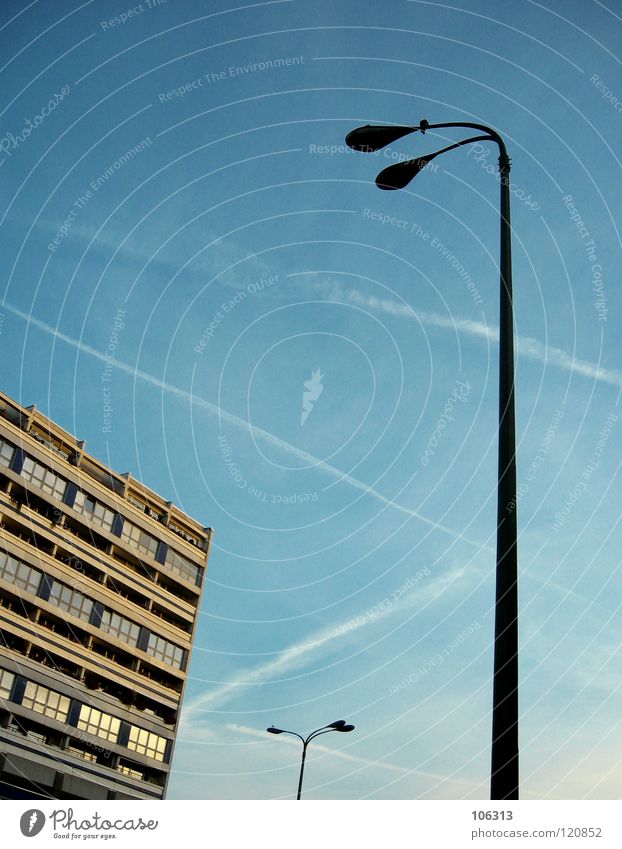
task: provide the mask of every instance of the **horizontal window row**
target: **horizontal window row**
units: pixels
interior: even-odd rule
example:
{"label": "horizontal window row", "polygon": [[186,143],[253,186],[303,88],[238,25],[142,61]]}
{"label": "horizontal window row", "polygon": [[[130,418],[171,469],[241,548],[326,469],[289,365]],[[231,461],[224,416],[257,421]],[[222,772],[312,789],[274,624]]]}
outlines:
{"label": "horizontal window row", "polygon": [[121,722],[118,718],[87,705],[82,704],[77,724],[78,729],[83,730],[94,735],[113,742],[117,741]]}
{"label": "horizontal window row", "polygon": [[57,474],[28,456],[27,455],[24,459],[20,475],[26,480],[32,483],[55,498],[62,500],[67,487],[67,481]]}
{"label": "horizontal window row", "polygon": [[28,680],[21,703],[25,707],[29,708],[43,715],[62,722],[66,722],[68,716],[71,700],[67,697],[55,691]]}
{"label": "horizontal window row", "polygon": [[[29,432],[31,437],[67,461],[75,453],[74,449],[68,449],[58,440],[32,426]],[[168,521],[167,526],[172,532],[181,537],[194,546],[202,548],[205,541],[188,529],[180,526],[172,521]],[[144,501],[130,493],[126,493],[125,499],[147,515],[159,521],[161,515],[159,511],[150,506]],[[16,450],[16,446],[0,437],[0,465],[10,467]],[[96,480],[116,492],[118,488],[110,485],[110,476],[105,473],[96,473],[94,468],[85,459],[80,467]]]}
{"label": "horizontal window row", "polygon": [[[99,628],[112,636],[116,637],[177,669],[182,669],[185,654],[184,649],[144,628],[127,618],[101,605],[97,611],[95,602],[84,594],[59,581],[47,578],[51,585],[47,601],[65,612]],[[0,577],[35,595],[42,592],[42,572],[10,555],[0,550]]]}
{"label": "horizontal window row", "polygon": [[194,584],[198,584],[201,573],[201,568],[174,550],[169,548],[167,553],[165,562],[172,572],[179,574],[180,576]]}
{"label": "horizontal window row", "polygon": [[[26,455],[19,475],[56,499],[64,500],[69,482],[41,463]],[[119,532],[113,531],[117,514],[101,502],[83,491],[74,489],[74,495],[67,498],[73,508],[91,522],[118,536]],[[136,550],[156,559],[160,540],[124,518],[120,532],[120,538]],[[165,564],[176,574],[196,585],[202,577],[202,568],[176,551],[167,546]],[[0,439],[0,463],[10,468],[17,447]]]}
{"label": "horizontal window row", "polygon": [[94,764],[98,764],[129,778],[136,779],[163,788],[166,776],[163,763],[159,763],[148,766],[140,763],[128,752],[126,757],[112,752],[108,745],[103,740],[101,745],[82,739],[83,735],[66,735],[52,729],[44,720],[38,722],[36,717],[18,717],[14,715],[4,729],[38,744],[50,747],[58,751],[55,760],[66,755]]}
{"label": "horizontal window row", "polygon": [[139,526],[135,525],[128,521],[124,520],[121,532],[121,539],[128,543],[134,548],[146,554],[155,559],[159,544],[157,539],[141,529]]}
{"label": "horizontal window row", "polygon": [[146,648],[146,652],[155,658],[159,659],[171,666],[178,669],[182,666],[184,654],[184,650],[180,647],[153,633],[150,633],[148,643]]}
{"label": "horizontal window row", "polygon": [[15,689],[15,675],[7,670],[0,670],[0,684],[7,692],[5,698],[10,699],[12,693],[15,702],[42,715],[64,723],[73,724],[77,729],[114,743],[158,761],[165,762],[168,739],[135,725],[123,722],[119,718],[88,705],[73,702],[76,707],[72,710],[72,699],[54,690],[31,681],[22,681],[23,691],[20,698]]}
{"label": "horizontal window row", "polygon": [[111,531],[116,514],[111,510],[95,499],[82,491],[78,490],[75,496],[75,500],[73,505],[73,509],[85,516],[93,523],[103,527],[106,531]]}
{"label": "horizontal window row", "polygon": [[[74,679],[82,684],[89,690],[102,692],[114,699],[126,709],[131,706],[141,713],[152,716],[173,727],[177,720],[177,711],[173,706],[167,705],[155,694],[149,695],[139,692],[130,685],[119,684],[109,679],[104,670],[98,672],[87,670],[50,650],[33,644],[27,644],[25,640],[6,630],[0,629],[0,646],[16,652],[36,663],[49,668],[53,675],[60,674]],[[4,671],[0,667],[0,707],[3,699],[9,698],[15,676],[12,672]],[[181,692],[180,682],[162,681],[164,685],[174,690],[177,695]],[[144,664],[139,674],[144,677],[150,677],[148,665]],[[0,605],[4,601],[0,594]]]}
{"label": "horizontal window row", "polygon": [[138,644],[141,629],[140,626],[119,614],[106,608],[103,612],[101,621],[100,628],[112,636],[114,636],[133,646]]}
{"label": "horizontal window row", "polygon": [[130,730],[127,747],[138,753],[143,754],[155,760],[164,761],[165,758],[167,739],[156,734],[132,725]]}
{"label": "horizontal window row", "polygon": [[42,572],[5,552],[0,549],[0,578],[36,596],[41,584]]}
{"label": "horizontal window row", "polygon": [[87,622],[91,621],[93,612],[94,602],[80,592],[54,579],[51,589],[48,601],[64,611]]}

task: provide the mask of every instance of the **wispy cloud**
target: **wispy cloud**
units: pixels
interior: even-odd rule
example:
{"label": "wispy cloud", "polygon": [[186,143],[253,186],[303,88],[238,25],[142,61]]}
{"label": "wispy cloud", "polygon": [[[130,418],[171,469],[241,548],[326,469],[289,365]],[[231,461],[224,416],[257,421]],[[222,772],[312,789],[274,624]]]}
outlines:
{"label": "wispy cloud", "polygon": [[[332,298],[393,317],[419,322],[424,325],[450,331],[481,339],[490,344],[499,344],[499,331],[497,327],[478,321],[457,317],[450,317],[418,310],[408,305],[391,299],[364,295],[353,289],[345,287],[335,282],[325,282],[319,281],[315,284],[318,289],[329,292]],[[622,372],[614,369],[605,369],[594,363],[577,358],[558,348],[546,345],[534,338],[518,335],[515,340],[517,356],[529,359],[621,388],[622,388]]]}
{"label": "wispy cloud", "polygon": [[[273,267],[266,262],[267,249],[248,253],[248,249],[237,237],[240,232],[258,223],[240,225],[225,233],[217,232],[206,223],[206,216],[230,200],[221,202],[187,220],[183,198],[176,193],[161,201],[137,221],[131,218],[115,215],[114,224],[108,220],[97,229],[78,221],[71,226],[68,236],[76,253],[83,250],[80,264],[89,251],[102,252],[109,257],[102,276],[113,263],[129,263],[141,266],[128,291],[128,297],[148,268],[158,270],[162,279],[174,280],[181,272],[191,269],[194,278],[200,281],[204,289],[216,280],[223,286],[239,289],[241,273],[253,280],[273,275]],[[35,221],[35,226],[50,240],[56,236],[57,223],[43,219]],[[260,159],[266,156],[275,156],[292,151],[272,151],[250,159]],[[323,213],[328,210],[304,210],[304,214]],[[56,254],[56,262],[63,262],[63,254]],[[329,210],[335,213],[352,210]],[[75,256],[70,264],[75,267]]]}
{"label": "wispy cloud", "polygon": [[479,550],[486,547],[481,543],[471,539],[434,520],[387,497],[373,487],[293,445],[270,432],[255,425],[251,427],[249,422],[211,402],[117,359],[110,360],[106,355],[97,349],[70,336],[17,308],[5,303],[4,309],[27,322],[29,326],[37,329],[89,356],[100,361],[137,380],[150,385],[193,406],[218,419],[219,424],[225,423],[249,434],[267,444],[338,481],[344,483],[390,508],[417,520],[436,531],[440,531],[457,541],[463,542]]}
{"label": "wispy cloud", "polygon": [[[267,275],[271,272],[258,254],[245,254],[236,241],[226,235],[214,235],[206,231],[201,221],[193,220],[180,229],[172,230],[164,225],[151,223],[147,237],[138,235],[144,218],[126,231],[103,229],[95,231],[86,226],[74,225],[71,231],[71,238],[90,249],[110,254],[107,267],[114,261],[140,263],[141,271],[132,284],[132,288],[149,266],[158,268],[171,279],[190,266],[194,274],[207,281],[218,280],[223,285],[239,288],[239,265],[253,278]],[[174,240],[176,254],[187,258],[183,264],[171,256],[170,245]],[[182,220],[173,210],[170,215],[170,220]],[[43,221],[40,226],[49,232],[50,225]],[[237,270],[235,280],[225,272]],[[146,237],[153,246],[149,251],[144,242]],[[159,231],[153,228],[160,226]]]}
{"label": "wispy cloud", "polygon": [[[283,680],[279,677],[307,666],[313,661],[333,651],[333,643],[338,642],[342,646],[360,637],[359,630],[375,625],[384,620],[395,616],[404,609],[423,604],[437,596],[461,578],[466,569],[466,565],[442,574],[420,586],[416,586],[401,598],[373,615],[366,611],[349,618],[346,622],[321,629],[302,641],[295,643],[278,653],[275,657],[256,666],[242,670],[236,676],[236,680],[208,690],[186,703],[184,707],[184,721],[188,730],[190,715],[213,710],[229,701],[240,693],[245,687]],[[477,576],[477,570],[470,566],[469,575],[473,581]],[[194,720],[200,723],[201,717],[196,716]]]}

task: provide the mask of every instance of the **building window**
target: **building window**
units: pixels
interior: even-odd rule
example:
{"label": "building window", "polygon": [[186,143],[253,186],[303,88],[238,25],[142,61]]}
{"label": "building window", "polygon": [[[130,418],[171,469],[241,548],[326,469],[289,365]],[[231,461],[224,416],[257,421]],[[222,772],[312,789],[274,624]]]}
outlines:
{"label": "building window", "polygon": [[52,436],[49,432],[40,430],[36,426],[31,426],[30,431],[30,435],[39,442],[51,450],[65,459],[69,458],[69,452],[64,447],[62,442]]}
{"label": "building window", "polygon": [[183,649],[155,634],[151,633],[149,637],[148,645],[146,650],[149,655],[162,660],[166,663],[178,669],[181,667],[183,656]]}
{"label": "building window", "polygon": [[122,762],[120,762],[117,767],[117,771],[122,774],[134,778],[144,780],[144,773],[127,765]]}
{"label": "building window", "polygon": [[68,746],[66,750],[69,754],[79,757],[87,761],[94,762],[98,759],[96,753],[92,752],[72,746]]}
{"label": "building window", "polygon": [[198,547],[200,544],[200,540],[194,535],[190,533],[173,522],[169,521],[168,525],[168,529],[180,536],[193,545]]}
{"label": "building window", "polygon": [[127,747],[137,752],[144,754],[156,760],[164,761],[167,740],[161,736],[131,725],[129,739]]}
{"label": "building window", "polygon": [[25,457],[23,466],[20,474],[23,478],[59,500],[63,498],[67,484],[65,480],[46,467],[40,464],[28,456]]}
{"label": "building window", "polygon": [[129,502],[134,506],[140,510],[145,511],[148,505],[143,501],[138,499],[134,496],[129,493],[126,497]]}
{"label": "building window", "polygon": [[115,636],[132,646],[136,646],[139,637],[140,629],[138,625],[122,616],[106,608],[103,612],[100,628],[112,636]]}
{"label": "building window", "polygon": [[10,672],[7,670],[0,670],[0,699],[9,699],[15,677],[14,673]]}
{"label": "building window", "polygon": [[45,733],[37,731],[33,729],[28,729],[26,733],[27,738],[41,744],[48,744],[47,736]]}
{"label": "building window", "polygon": [[199,573],[199,567],[177,552],[170,548],[167,550],[166,565],[174,572],[178,574],[183,578],[191,583],[195,584]]}
{"label": "building window", "polygon": [[137,526],[125,520],[120,537],[134,548],[155,558],[158,546],[158,540],[147,533]]}
{"label": "building window", "polygon": [[94,602],[81,593],[72,589],[68,586],[54,580],[49,598],[50,602],[66,612],[85,621],[89,621]]}
{"label": "building window", "polygon": [[40,571],[19,560],[3,551],[0,551],[0,577],[20,588],[32,594],[37,594],[40,585],[42,574]]}
{"label": "building window", "polygon": [[74,509],[88,518],[91,522],[100,526],[106,530],[110,531],[114,521],[115,513],[96,500],[81,491],[78,491],[75,498]]}
{"label": "building window", "polygon": [[45,687],[29,681],[26,686],[25,692],[22,701],[22,705],[46,716],[60,721],[65,722],[67,718],[70,704],[69,698]]}
{"label": "building window", "polygon": [[4,440],[0,439],[0,465],[10,467],[14,455],[16,450],[14,446]]}
{"label": "building window", "polygon": [[89,733],[113,742],[117,740],[120,726],[120,720],[106,713],[100,711],[87,705],[82,705],[78,722],[78,728]]}

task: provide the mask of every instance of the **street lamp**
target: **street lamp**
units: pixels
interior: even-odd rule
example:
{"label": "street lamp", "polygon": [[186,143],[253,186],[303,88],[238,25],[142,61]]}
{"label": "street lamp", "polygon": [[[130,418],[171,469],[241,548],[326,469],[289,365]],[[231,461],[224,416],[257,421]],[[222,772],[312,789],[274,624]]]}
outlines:
{"label": "street lamp", "polygon": [[518,627],[517,550],[514,373],[510,203],[510,160],[503,140],[495,130],[481,124],[456,122],[432,124],[423,119],[418,126],[366,126],[357,128],[347,135],[346,142],[351,148],[364,152],[374,152],[412,132],[456,127],[476,130],[482,134],[458,142],[428,155],[390,165],[377,176],[376,183],[382,190],[394,190],[404,187],[435,157],[466,144],[481,141],[493,141],[498,145],[500,182],[500,310],[498,476],[496,580],[491,769],[491,799],[518,799],[519,777],[518,732]]}
{"label": "street lamp", "polygon": [[270,733],[275,734],[280,734],[284,733],[293,735],[299,738],[303,744],[301,764],[297,795],[297,800],[301,800],[301,795],[306,753],[307,748],[310,741],[320,735],[334,731],[345,733],[351,732],[356,726],[346,723],[346,720],[339,720],[314,731],[309,734],[306,739],[296,732],[288,731],[271,726],[266,730]]}

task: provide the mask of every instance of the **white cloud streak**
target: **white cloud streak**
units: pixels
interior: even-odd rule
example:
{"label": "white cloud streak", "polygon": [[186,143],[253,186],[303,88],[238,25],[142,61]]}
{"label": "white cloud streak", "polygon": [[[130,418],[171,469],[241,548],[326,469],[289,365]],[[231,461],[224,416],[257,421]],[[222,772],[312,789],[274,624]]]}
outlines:
{"label": "white cloud streak", "polygon": [[[294,644],[282,651],[275,657],[257,666],[240,671],[236,676],[236,680],[207,691],[185,703],[183,710],[185,717],[184,721],[188,729],[188,714],[204,712],[215,709],[240,694],[243,689],[248,686],[283,680],[278,677],[306,666],[314,660],[331,652],[333,642],[338,641],[342,644],[353,640],[354,634],[364,628],[394,616],[405,608],[424,603],[436,597],[462,576],[466,567],[460,567],[444,574],[420,587],[416,585],[412,590],[397,601],[374,614],[366,611],[352,617],[343,623],[321,629],[303,641]],[[476,576],[476,569],[471,565],[469,573],[473,580]]]}
{"label": "white cloud streak", "polygon": [[5,310],[26,321],[28,325],[52,336],[56,339],[95,359],[107,364],[137,380],[159,389],[167,394],[178,398],[231,426],[243,431],[286,454],[371,497],[388,507],[418,520],[434,530],[442,532],[456,540],[461,541],[479,550],[485,547],[482,543],[473,540],[387,497],[373,487],[291,444],[268,431],[253,425],[219,406],[188,391],[175,386],[117,359],[110,360],[105,354],[89,345],[73,338],[42,321],[27,314],[15,307],[5,304]]}
{"label": "white cloud streak", "polygon": [[[482,339],[491,344],[499,344],[499,329],[481,322],[462,318],[454,318],[418,310],[397,301],[370,296],[365,296],[355,290],[343,287],[336,283],[317,283],[317,287],[324,290],[329,288],[333,298],[394,317],[419,322],[424,325]],[[518,335],[515,340],[517,356],[533,360],[601,382],[622,388],[622,372],[614,369],[604,369],[594,363],[573,357],[563,350],[555,347],[545,345],[535,338]]]}

